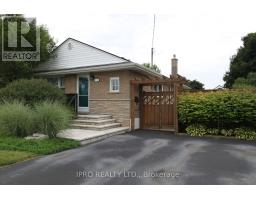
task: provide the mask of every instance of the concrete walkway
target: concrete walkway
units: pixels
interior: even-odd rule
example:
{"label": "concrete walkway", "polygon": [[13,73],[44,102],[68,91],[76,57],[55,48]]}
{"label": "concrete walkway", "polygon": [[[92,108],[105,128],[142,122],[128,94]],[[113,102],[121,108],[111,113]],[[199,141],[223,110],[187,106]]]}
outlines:
{"label": "concrete walkway", "polygon": [[75,129],[67,129],[58,134],[57,137],[62,138],[71,139],[82,142],[80,143],[82,144],[86,144],[97,141],[98,140],[104,139],[111,136],[116,135],[122,134],[128,131],[130,129],[127,127],[118,127],[116,128],[108,129],[100,131],[94,130]]}

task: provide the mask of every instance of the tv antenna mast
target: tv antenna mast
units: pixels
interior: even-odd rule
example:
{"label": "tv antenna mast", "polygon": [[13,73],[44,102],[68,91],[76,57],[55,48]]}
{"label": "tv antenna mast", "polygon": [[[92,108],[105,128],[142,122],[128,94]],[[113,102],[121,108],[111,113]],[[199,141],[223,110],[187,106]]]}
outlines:
{"label": "tv antenna mast", "polygon": [[153,63],[154,49],[154,39],[155,25],[155,15],[154,13],[153,27],[152,43],[151,52],[151,67],[153,67]]}

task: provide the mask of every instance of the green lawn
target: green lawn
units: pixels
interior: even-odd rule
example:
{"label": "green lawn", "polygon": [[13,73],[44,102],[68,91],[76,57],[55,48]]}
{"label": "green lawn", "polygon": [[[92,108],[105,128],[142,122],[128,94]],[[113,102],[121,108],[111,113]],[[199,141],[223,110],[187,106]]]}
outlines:
{"label": "green lawn", "polygon": [[21,161],[31,158],[35,156],[33,153],[17,151],[0,150],[0,166],[7,165],[15,163],[19,161]]}
{"label": "green lawn", "polygon": [[8,164],[13,163],[29,158],[34,157],[32,156],[45,155],[55,153],[80,146],[80,143],[76,141],[65,139],[56,138],[56,139],[33,140],[26,140],[22,138],[12,137],[0,137],[0,166]]}

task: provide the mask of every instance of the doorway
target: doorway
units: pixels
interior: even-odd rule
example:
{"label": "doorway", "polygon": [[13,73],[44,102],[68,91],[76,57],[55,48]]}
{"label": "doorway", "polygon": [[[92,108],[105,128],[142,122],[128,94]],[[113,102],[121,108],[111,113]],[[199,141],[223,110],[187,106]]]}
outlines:
{"label": "doorway", "polygon": [[83,76],[79,76],[78,79],[78,112],[89,112],[89,76],[85,75]]}

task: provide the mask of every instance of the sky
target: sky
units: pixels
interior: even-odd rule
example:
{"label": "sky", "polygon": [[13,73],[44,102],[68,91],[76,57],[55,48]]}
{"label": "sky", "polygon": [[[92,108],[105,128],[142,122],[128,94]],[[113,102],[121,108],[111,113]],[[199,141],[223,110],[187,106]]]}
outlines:
{"label": "sky", "polygon": [[242,45],[241,38],[251,32],[256,32],[256,3],[250,0],[235,0],[231,1],[225,0],[159,0],[155,1],[143,0],[107,0],[109,1],[99,0],[90,1],[82,0],[65,1],[41,0],[36,1],[24,0],[0,0],[0,14],[15,13],[23,14],[27,17],[36,17],[38,24],[45,24],[48,28],[50,33],[59,44],[69,37],[73,38],[126,58],[138,63],[150,62],[150,54],[152,41],[153,19],[153,15],[156,14],[156,19],[154,43],[154,62],[160,69],[163,74],[169,76],[171,72],[171,59],[174,53],[179,60],[178,69],[178,73],[188,79],[193,80],[195,79],[205,84],[205,88],[211,89],[224,84],[222,77],[229,68],[230,57],[235,54],[238,48]]}

